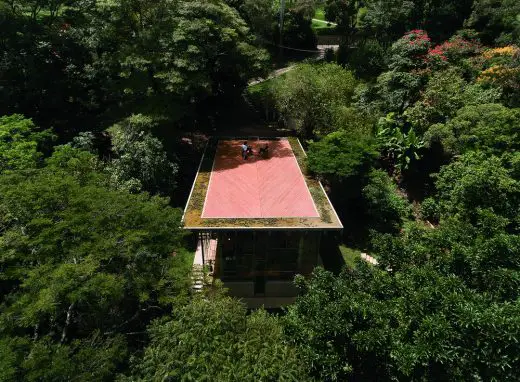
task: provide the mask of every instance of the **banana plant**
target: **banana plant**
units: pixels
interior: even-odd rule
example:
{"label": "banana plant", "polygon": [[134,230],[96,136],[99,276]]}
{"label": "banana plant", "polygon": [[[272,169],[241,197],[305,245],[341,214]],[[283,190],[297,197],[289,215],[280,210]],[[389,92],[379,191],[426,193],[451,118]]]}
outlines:
{"label": "banana plant", "polygon": [[412,127],[407,128],[404,122],[401,118],[397,117],[395,113],[390,113],[385,117],[381,118],[378,124],[377,138],[382,148],[382,151],[386,153],[388,158],[393,161],[396,169],[401,173],[409,168],[411,163],[420,159],[421,156],[420,151],[424,146],[424,142],[416,133]]}

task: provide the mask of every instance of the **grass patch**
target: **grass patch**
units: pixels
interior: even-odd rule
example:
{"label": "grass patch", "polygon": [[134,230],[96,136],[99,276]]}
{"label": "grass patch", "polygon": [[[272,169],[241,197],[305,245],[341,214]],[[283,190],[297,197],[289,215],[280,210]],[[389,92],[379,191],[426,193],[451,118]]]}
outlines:
{"label": "grass patch", "polygon": [[316,19],[325,21],[325,12],[323,8],[320,7],[316,9],[314,17]]}
{"label": "grass patch", "polygon": [[336,26],[325,22],[320,21],[312,20],[312,29],[319,35],[329,35],[337,33],[336,30]]}
{"label": "grass patch", "polygon": [[312,21],[312,27],[314,30],[321,29],[329,29],[333,27],[331,26],[330,26],[324,22],[313,20]]}
{"label": "grass patch", "polygon": [[265,93],[269,88],[275,79],[274,77],[263,82],[248,86],[247,89],[248,94],[252,95]]}
{"label": "grass patch", "polygon": [[344,260],[346,264],[349,268],[354,269],[356,268],[356,263],[357,259],[361,259],[360,258],[361,251],[360,250],[348,247],[342,244],[341,246],[340,244],[340,250]]}
{"label": "grass patch", "polygon": [[272,110],[275,108],[275,104],[272,92],[272,86],[276,78],[272,78],[264,82],[249,86],[246,90],[246,94],[249,99],[256,108],[260,110]]}
{"label": "grass patch", "polygon": [[325,13],[323,8],[318,8],[316,11],[314,16],[312,20],[312,29],[319,35],[328,35],[336,33],[336,25],[327,21],[325,17]]}

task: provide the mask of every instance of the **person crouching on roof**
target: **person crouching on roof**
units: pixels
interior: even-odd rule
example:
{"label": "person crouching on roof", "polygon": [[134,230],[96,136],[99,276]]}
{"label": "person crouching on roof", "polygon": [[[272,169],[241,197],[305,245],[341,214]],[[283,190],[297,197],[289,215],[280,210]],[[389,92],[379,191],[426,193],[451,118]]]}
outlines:
{"label": "person crouching on roof", "polygon": [[260,155],[265,158],[267,158],[268,154],[269,147],[268,144],[265,144],[264,146],[259,149],[259,155]]}

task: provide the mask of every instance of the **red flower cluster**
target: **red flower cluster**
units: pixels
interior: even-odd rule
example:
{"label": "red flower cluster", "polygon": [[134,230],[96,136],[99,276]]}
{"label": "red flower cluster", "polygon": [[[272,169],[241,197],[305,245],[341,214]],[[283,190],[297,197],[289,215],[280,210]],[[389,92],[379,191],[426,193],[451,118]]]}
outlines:
{"label": "red flower cluster", "polygon": [[428,44],[430,43],[430,39],[426,31],[417,29],[405,33],[404,38],[409,41],[407,42],[411,45],[419,45]]}
{"label": "red flower cluster", "polygon": [[474,53],[478,50],[479,46],[472,42],[466,40],[461,37],[456,37],[452,39],[434,47],[435,48],[430,49],[427,56],[428,60],[435,60],[448,61],[449,56],[464,55]]}
{"label": "red flower cluster", "polygon": [[445,51],[442,45],[437,45],[437,46],[429,50],[427,60],[432,60],[439,59],[443,61],[447,61],[447,57],[445,55]]}

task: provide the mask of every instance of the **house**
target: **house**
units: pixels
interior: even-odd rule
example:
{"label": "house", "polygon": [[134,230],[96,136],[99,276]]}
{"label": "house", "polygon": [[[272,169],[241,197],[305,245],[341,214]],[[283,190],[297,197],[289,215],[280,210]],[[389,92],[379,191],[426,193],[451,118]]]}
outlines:
{"label": "house", "polygon": [[[320,251],[324,236],[328,236],[332,242],[343,227],[320,182],[305,173],[305,153],[297,138],[242,139],[228,138],[210,140],[201,161],[183,216],[184,228],[198,234],[198,245],[194,263],[209,268],[214,278],[220,279],[231,295],[241,298],[251,307],[261,306],[276,307],[292,302],[298,292],[292,282],[296,274],[309,275],[315,266],[320,264]],[[242,157],[241,145],[246,140],[253,149],[253,154],[246,159]],[[267,144],[269,148],[266,155],[259,155],[259,149]]]}

